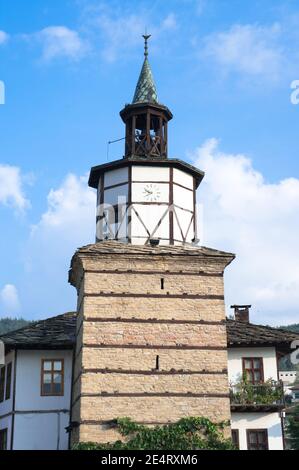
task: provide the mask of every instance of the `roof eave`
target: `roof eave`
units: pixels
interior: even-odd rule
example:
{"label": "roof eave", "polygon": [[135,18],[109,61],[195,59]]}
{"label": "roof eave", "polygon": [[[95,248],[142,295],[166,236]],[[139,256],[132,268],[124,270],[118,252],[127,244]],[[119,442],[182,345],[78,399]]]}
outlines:
{"label": "roof eave", "polygon": [[167,119],[169,121],[173,119],[173,115],[169,108],[166,106],[157,102],[145,101],[139,101],[141,102],[136,102],[132,104],[126,104],[124,108],[120,111],[120,115],[123,122],[126,122],[129,116],[138,113],[142,113],[147,111],[145,110],[151,109],[154,111],[160,112],[162,111]]}
{"label": "roof eave", "polygon": [[136,157],[132,156],[132,157],[120,159],[115,161],[92,167],[91,169],[88,183],[91,188],[97,189],[100,176],[105,172],[111,170],[117,169],[126,166],[130,166],[134,165],[139,166],[147,166],[153,165],[162,167],[167,166],[174,167],[186,171],[196,178],[196,187],[198,187],[206,174],[192,165],[183,161],[179,159],[170,159],[144,158]]}
{"label": "roof eave", "polygon": [[75,346],[75,339],[74,342],[70,344],[61,344],[57,345],[49,344],[33,344],[11,343],[13,344],[8,343],[4,343],[6,352],[6,354],[11,351],[14,350],[35,350],[33,351],[41,350],[39,351],[46,350],[72,350]]}

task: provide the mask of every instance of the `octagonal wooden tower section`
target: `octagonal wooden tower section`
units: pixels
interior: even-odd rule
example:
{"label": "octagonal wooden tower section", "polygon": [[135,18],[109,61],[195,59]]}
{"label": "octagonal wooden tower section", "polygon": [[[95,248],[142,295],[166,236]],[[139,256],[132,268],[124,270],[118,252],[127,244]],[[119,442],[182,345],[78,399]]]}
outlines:
{"label": "octagonal wooden tower section", "polygon": [[89,441],[106,442],[121,438],[110,423],[116,418],[129,417],[139,423],[150,424],[175,422],[184,416],[204,416],[216,422],[230,419],[230,409],[227,370],[227,344],[225,318],[223,273],[226,267],[234,258],[233,254],[201,247],[151,246],[137,246],[110,241],[85,246],[76,252],[72,260],[69,281],[78,291],[77,329],[71,418],[72,424],[72,444]]}

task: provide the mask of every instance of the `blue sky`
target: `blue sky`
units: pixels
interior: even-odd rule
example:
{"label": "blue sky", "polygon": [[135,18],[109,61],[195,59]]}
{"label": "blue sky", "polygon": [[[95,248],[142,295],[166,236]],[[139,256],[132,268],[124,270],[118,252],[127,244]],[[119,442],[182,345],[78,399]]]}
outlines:
{"label": "blue sky", "polygon": [[[253,303],[253,321],[277,324],[299,321],[298,214],[299,187],[298,138],[299,106],[291,103],[291,83],[299,78],[299,4],[292,0],[180,0],[157,1],[96,0],[0,0],[0,80],[6,84],[6,105],[0,105],[0,242],[0,315],[22,315],[28,318],[42,318],[73,309],[76,301],[75,291],[67,283],[67,274],[72,254],[76,247],[93,242],[95,229],[93,192],[87,188],[86,176],[91,166],[105,162],[107,141],[123,137],[124,129],[118,113],[124,104],[131,101],[143,58],[143,44],[140,36],[146,28],[151,33],[150,60],[156,81],[160,100],[173,111],[175,118],[170,125],[170,155],[197,163],[208,174],[197,196],[203,205],[203,244],[236,252],[237,258],[226,274],[227,303]],[[110,159],[122,157],[122,143],[111,147]]]}

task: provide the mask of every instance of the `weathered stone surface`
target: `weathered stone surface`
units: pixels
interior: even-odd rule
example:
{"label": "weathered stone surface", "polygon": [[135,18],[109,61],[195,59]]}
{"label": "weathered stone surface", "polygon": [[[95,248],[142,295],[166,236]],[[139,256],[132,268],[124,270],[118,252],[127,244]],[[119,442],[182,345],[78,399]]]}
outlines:
{"label": "weathered stone surface", "polygon": [[228,418],[230,413],[229,402],[227,398],[219,398],[209,397],[205,398],[189,397],[169,397],[165,396],[161,397],[129,397],[81,397],[81,420],[111,420],[120,417],[127,416],[136,421],[147,422],[166,422],[170,421],[174,422],[183,417],[190,416],[203,416],[218,422],[222,421]]}
{"label": "weathered stone surface", "polygon": [[174,346],[178,345],[226,347],[226,325],[177,324],[151,323],[133,323],[111,322],[106,323],[92,322],[85,322],[83,329],[83,344],[96,344],[119,345],[125,344],[140,345],[157,345]]}
{"label": "weathered stone surface", "polygon": [[206,350],[186,350],[178,349],[174,350],[160,349],[116,349],[110,348],[96,349],[86,347],[83,352],[82,365],[85,369],[92,368],[113,369],[150,370],[156,367],[156,357],[159,356],[160,370],[185,370],[196,371],[200,370],[221,371],[227,368],[227,352],[219,350],[214,351]]}
{"label": "weathered stone surface", "polygon": [[84,302],[84,312],[85,318],[133,318],[140,319],[153,318],[183,320],[190,320],[221,321],[225,319],[224,300],[183,298],[179,299],[179,306],[177,298],[155,297],[144,297],[142,300],[130,297],[106,297],[95,296],[93,297],[85,297]]}
{"label": "weathered stone surface", "polygon": [[[85,275],[85,294],[90,294],[99,293],[99,291],[107,292],[120,293],[154,294],[164,294],[168,293],[173,295],[186,293],[190,294],[205,295],[223,295],[223,281],[222,277],[206,276],[202,276],[198,274],[190,275],[172,275],[168,273],[155,274],[117,273],[95,273],[87,272]],[[164,279],[164,290],[161,289],[161,279]]]}
{"label": "weathered stone surface", "polygon": [[195,393],[200,394],[209,391],[221,394],[227,393],[227,379],[226,375],[207,374],[181,375],[177,374],[173,375],[161,375],[157,374],[153,375],[137,374],[97,373],[85,373],[82,377],[81,393],[90,394],[103,392],[112,393],[165,393],[175,390],[176,393]]}
{"label": "weathered stone surface", "polygon": [[[222,323],[225,318],[222,272],[233,256],[207,249],[162,248],[158,250],[106,243],[84,248],[73,260],[70,278],[80,292],[77,343],[76,375],[83,371],[73,390],[73,400],[80,396],[74,407],[77,420],[82,423],[78,431],[73,433],[72,440],[105,442],[118,439],[118,434],[100,422],[127,416],[139,422],[174,422],[185,416],[204,416],[216,422],[230,419],[228,391],[226,326]],[[211,371],[219,374],[150,374],[157,364],[158,355],[160,371]],[[200,320],[217,324],[192,323]],[[120,368],[126,373],[115,373]],[[100,395],[103,391],[113,396]],[[150,373],[137,374],[139,370]],[[164,278],[164,290],[160,284]],[[97,370],[91,373],[88,369]]]}

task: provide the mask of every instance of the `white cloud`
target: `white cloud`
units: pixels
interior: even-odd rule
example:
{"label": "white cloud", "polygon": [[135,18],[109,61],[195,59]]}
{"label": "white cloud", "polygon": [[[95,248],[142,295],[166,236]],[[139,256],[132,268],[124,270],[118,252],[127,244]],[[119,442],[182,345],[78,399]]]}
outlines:
{"label": "white cloud", "polygon": [[0,45],[4,44],[8,41],[9,37],[9,35],[5,32],[1,30],[0,31]]}
{"label": "white cloud", "polygon": [[[75,234],[75,238],[78,233],[78,228],[88,222],[88,225],[92,220],[95,224],[95,207],[96,207],[94,191],[89,188],[87,182],[87,176],[79,177],[73,174],[69,174],[58,189],[49,191],[48,199],[48,210],[42,216],[38,225],[34,227],[34,232],[40,230],[61,230]],[[83,237],[82,229],[79,237]]]}
{"label": "white cloud", "polygon": [[100,29],[105,39],[105,44],[103,52],[103,56],[107,61],[111,62],[115,61],[120,53],[124,50],[128,51],[132,46],[136,46],[140,40],[141,33],[144,33],[144,21],[140,16],[132,14],[132,15],[123,18],[113,19],[106,15],[101,16],[98,21]]}
{"label": "white cloud", "polygon": [[20,303],[19,299],[18,292],[15,286],[11,284],[6,284],[0,292],[0,298],[1,308],[3,315],[7,315],[16,314],[20,312]]}
{"label": "white cloud", "polygon": [[23,250],[23,254],[25,269],[24,277],[22,281],[22,294],[23,304],[30,306],[29,316],[36,318],[46,317],[75,308],[76,296],[75,290],[68,285],[68,274],[71,258],[78,247],[95,242],[96,222],[96,192],[88,187],[87,176],[79,177],[73,174],[69,174],[58,188],[53,189],[49,192],[47,200],[47,209],[36,225],[32,227],[31,235]]}
{"label": "white cloud", "polygon": [[104,59],[109,62],[113,62],[123,55],[127,55],[131,50],[140,45],[141,41],[141,37],[145,32],[146,26],[149,34],[152,34],[153,42],[159,40],[161,45],[161,36],[167,32],[175,30],[178,26],[175,14],[171,12],[154,25],[149,13],[141,8],[137,12],[131,13],[126,12],[122,9],[114,10],[107,8],[100,8],[99,11],[93,11],[91,16],[88,21],[88,28],[96,33],[100,33],[102,44],[102,54]]}
{"label": "white cloud", "polygon": [[85,56],[89,49],[87,42],[80,37],[79,33],[64,26],[50,26],[33,35],[36,38],[43,44],[43,50],[42,57],[44,61],[49,62],[57,58],[67,58],[74,61],[80,60],[81,58]]}
{"label": "white cloud", "polygon": [[8,165],[0,164],[0,204],[11,206],[19,210],[25,210],[29,205],[29,201],[25,197],[22,186],[23,186],[24,178],[21,174],[20,168]]}
{"label": "white cloud", "polygon": [[173,30],[177,28],[177,21],[176,17],[174,13],[169,13],[164,19],[162,22],[161,26],[161,30]]}
{"label": "white cloud", "polygon": [[194,152],[193,157],[198,167],[207,172],[199,191],[198,197],[204,206],[203,244],[236,253],[237,257],[227,271],[226,282],[227,304],[237,303],[254,304],[253,318],[255,322],[267,322],[275,324],[298,322],[299,308],[299,266],[298,262],[299,212],[299,180],[295,178],[284,179],[274,184],[267,183],[262,174],[255,170],[250,159],[243,155],[233,155],[221,153],[216,140],[212,138]]}
{"label": "white cloud", "polygon": [[276,23],[270,26],[262,26],[251,24],[245,25],[235,24],[227,31],[213,33],[204,39],[204,55],[210,58],[226,71],[235,71],[253,76],[265,77],[277,80],[284,63],[284,52],[281,41],[282,29],[280,24]]}

